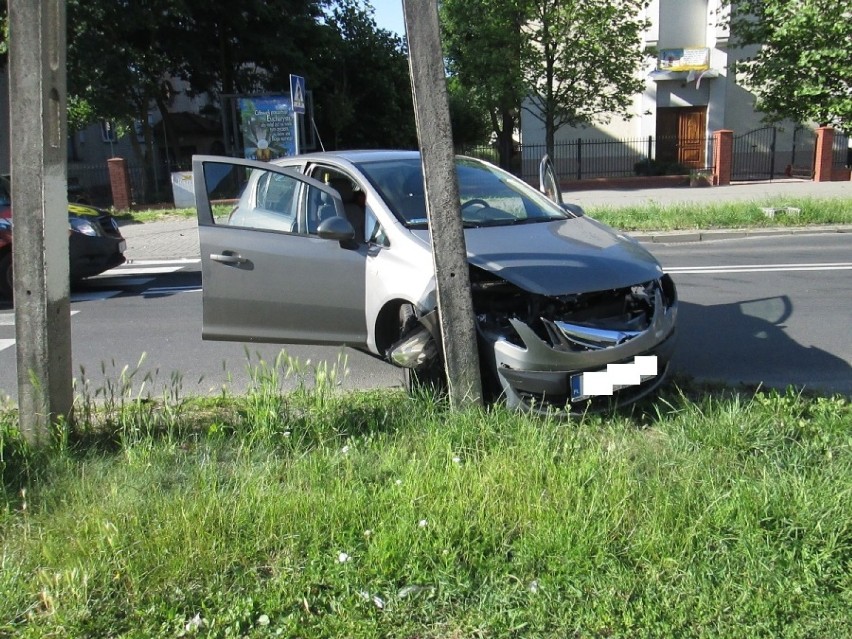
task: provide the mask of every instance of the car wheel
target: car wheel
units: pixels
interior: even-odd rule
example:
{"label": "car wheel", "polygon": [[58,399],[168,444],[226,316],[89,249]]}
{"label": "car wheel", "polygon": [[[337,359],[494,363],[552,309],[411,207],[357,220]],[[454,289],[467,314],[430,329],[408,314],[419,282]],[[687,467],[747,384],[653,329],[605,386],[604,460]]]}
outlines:
{"label": "car wheel", "polygon": [[[440,358],[436,357],[425,366],[419,369],[403,368],[404,386],[408,393],[414,394],[426,391],[438,395],[446,393],[447,387],[446,375],[443,362]],[[403,304],[399,309],[400,336],[407,334],[417,322],[417,315],[413,304]]]}
{"label": "car wheel", "polygon": [[6,297],[11,298],[13,293],[13,283],[12,260],[12,256],[10,252],[0,257],[0,297]]}

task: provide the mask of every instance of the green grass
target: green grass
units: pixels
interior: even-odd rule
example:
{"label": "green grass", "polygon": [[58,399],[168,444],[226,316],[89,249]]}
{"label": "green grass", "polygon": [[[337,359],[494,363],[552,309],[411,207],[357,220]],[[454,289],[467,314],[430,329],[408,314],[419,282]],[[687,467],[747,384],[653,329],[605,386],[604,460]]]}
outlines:
{"label": "green grass", "polygon": [[[792,392],[685,394],[674,389],[633,411],[566,422],[491,410],[453,413],[427,395],[412,398],[395,391],[342,393],[336,389],[339,367],[311,371],[284,357],[274,364],[254,363],[254,388],[244,396],[211,399],[141,398],[128,379],[78,400],[82,421],[42,450],[29,449],[16,435],[14,411],[0,411],[0,466],[4,487],[0,504],[0,637],[385,637],[418,638],[545,637],[844,637],[852,630],[852,408],[845,398],[802,397]],[[296,391],[282,394],[280,381],[289,374],[301,380]]]}
{"label": "green grass", "polygon": [[[839,224],[852,224],[852,198],[783,198],[758,202],[728,202],[712,204],[681,203],[677,204],[633,206],[615,208],[609,207],[588,207],[587,212],[597,219],[616,228],[629,231],[753,228]],[[767,217],[762,210],[763,207],[789,207],[801,209],[798,215],[779,214],[772,218]]]}
{"label": "green grass", "polygon": [[[666,205],[652,204],[639,206],[611,207],[587,207],[587,212],[592,216],[616,228],[629,231],[752,228],[838,224],[852,224],[852,198],[783,198],[774,200],[709,204],[683,203]],[[140,223],[173,219],[195,218],[195,208],[149,210],[118,214],[118,218],[126,223]],[[762,211],[762,207],[792,207],[802,209],[799,215],[780,214],[773,218],[768,218]],[[231,208],[222,206],[222,213],[227,213]]]}

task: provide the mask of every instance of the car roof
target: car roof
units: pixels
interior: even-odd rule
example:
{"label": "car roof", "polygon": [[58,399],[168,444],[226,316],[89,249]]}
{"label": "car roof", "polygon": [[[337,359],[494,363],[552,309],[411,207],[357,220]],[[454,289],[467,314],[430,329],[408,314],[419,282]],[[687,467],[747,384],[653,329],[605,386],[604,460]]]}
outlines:
{"label": "car roof", "polygon": [[322,152],[303,154],[275,160],[273,162],[278,164],[287,162],[297,158],[317,161],[324,160],[343,160],[352,163],[359,163],[400,160],[413,159],[419,159],[420,155],[419,151],[406,150],[343,150],[345,151]]}

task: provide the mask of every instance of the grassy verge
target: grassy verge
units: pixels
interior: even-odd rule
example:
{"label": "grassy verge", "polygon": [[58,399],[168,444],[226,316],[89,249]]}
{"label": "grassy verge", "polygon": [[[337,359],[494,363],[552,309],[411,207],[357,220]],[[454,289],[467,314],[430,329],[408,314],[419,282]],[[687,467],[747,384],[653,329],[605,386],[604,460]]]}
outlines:
{"label": "grassy verge", "polygon": [[48,449],[34,453],[15,437],[13,412],[0,412],[0,462],[5,487],[0,502],[0,636],[41,637],[454,637],[842,637],[852,631],[852,406],[842,398],[803,398],[790,393],[720,394],[691,399],[673,389],[656,401],[629,413],[562,422],[500,411],[452,413],[428,396],[410,398],[399,392],[336,393],[334,371],[316,371],[317,387],[281,394],[280,377],[290,371],[284,366],[259,367],[253,390],[241,398],[136,400],[125,390],[97,405],[81,398],[82,423]]}
{"label": "grassy verge", "polygon": [[[630,231],[744,228],[753,228],[839,224],[852,224],[852,199],[834,198],[784,198],[782,203],[778,199],[762,202],[737,202],[709,204],[683,203],[664,205],[649,205],[614,208],[600,207],[588,207],[588,213],[597,219],[619,229]],[[764,214],[762,207],[791,207],[801,210],[797,215],[783,213],[771,218]]]}
{"label": "grassy verge", "polygon": [[[588,207],[587,211],[592,216],[616,228],[629,231],[745,228],[839,224],[852,224],[852,199],[834,198],[786,198],[781,202],[775,200],[710,204],[683,203],[664,205],[656,204],[620,207]],[[196,213],[194,208],[178,209],[155,209],[119,214],[117,218],[126,223],[140,223],[165,220],[194,218]],[[801,209],[798,215],[780,214],[773,218],[768,217],[762,212],[762,207],[791,207]]]}

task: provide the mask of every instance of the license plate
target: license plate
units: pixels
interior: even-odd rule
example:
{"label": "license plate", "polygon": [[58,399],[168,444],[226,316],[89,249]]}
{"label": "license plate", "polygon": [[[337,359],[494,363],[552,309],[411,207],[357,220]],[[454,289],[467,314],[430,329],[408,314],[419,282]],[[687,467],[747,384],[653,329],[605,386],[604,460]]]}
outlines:
{"label": "license plate", "polygon": [[614,392],[631,386],[635,386],[655,377],[658,373],[657,356],[636,356],[632,363],[613,364],[607,365],[606,370],[592,371],[571,375],[569,381],[572,401],[577,401],[596,396],[611,396]]}

